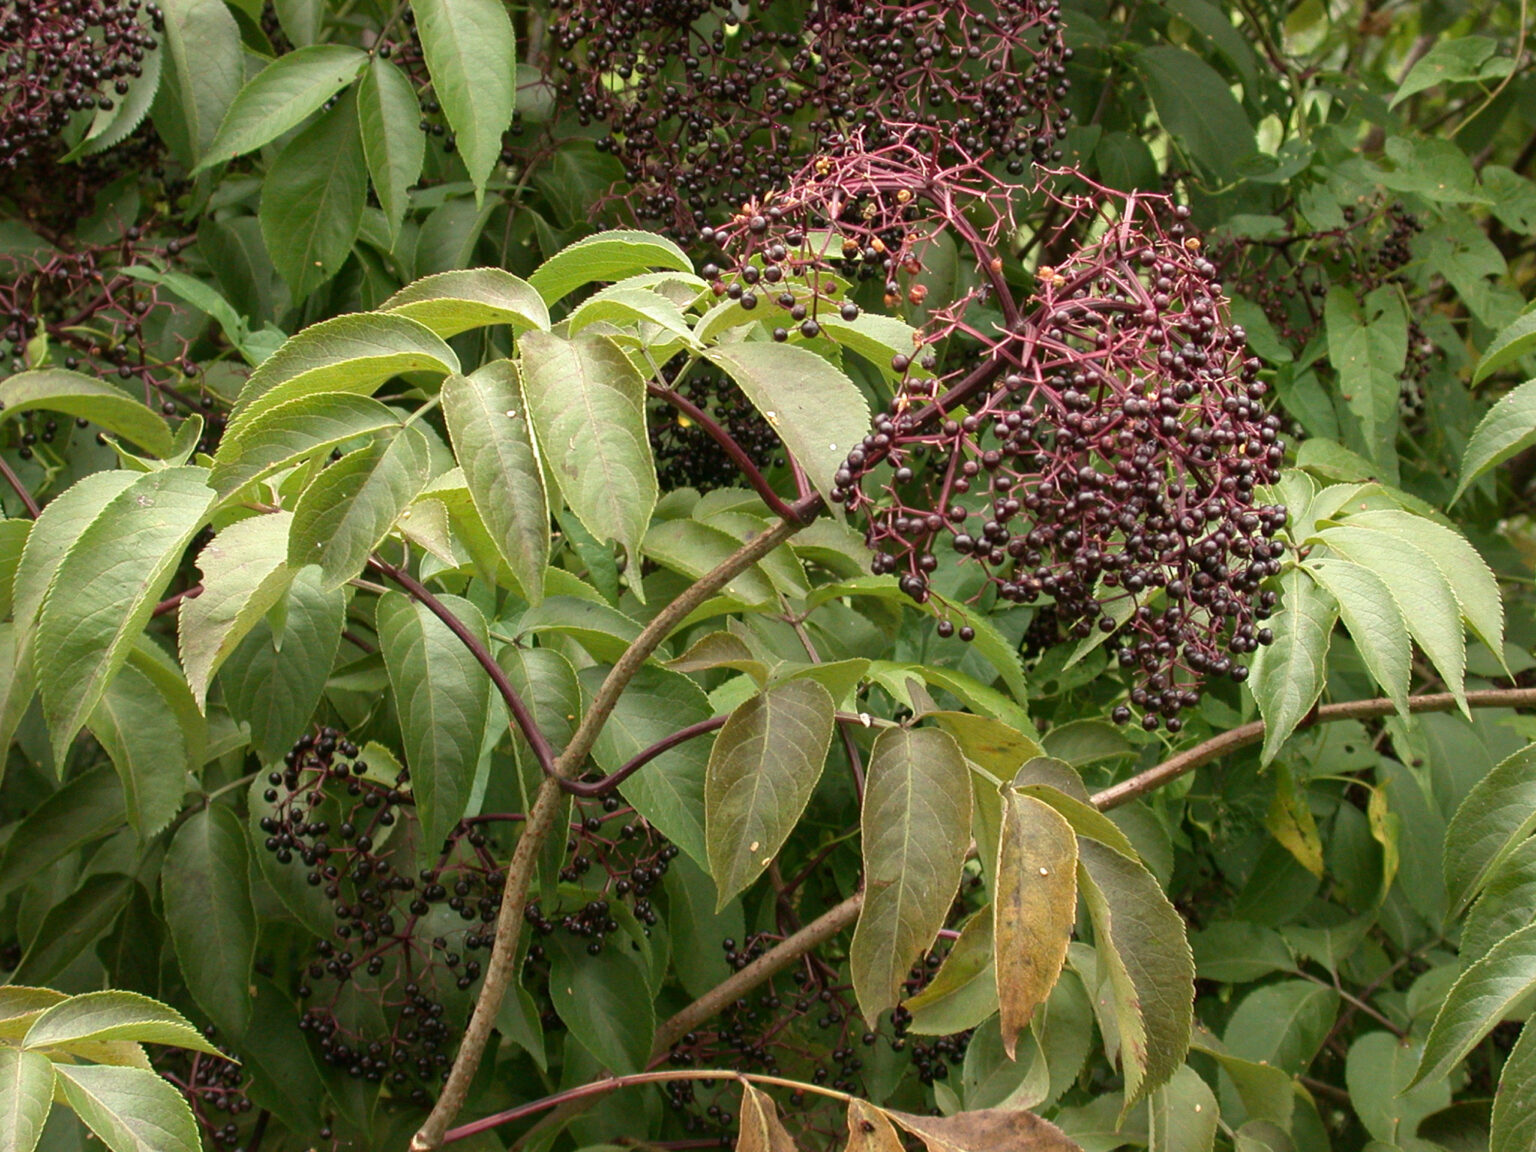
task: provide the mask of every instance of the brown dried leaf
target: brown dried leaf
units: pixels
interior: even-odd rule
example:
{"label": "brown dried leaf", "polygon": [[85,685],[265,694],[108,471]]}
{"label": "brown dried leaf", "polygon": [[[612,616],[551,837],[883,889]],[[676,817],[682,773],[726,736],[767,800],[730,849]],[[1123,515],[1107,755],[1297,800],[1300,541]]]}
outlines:
{"label": "brown dried leaf", "polygon": [[1049,1152],[1082,1152],[1081,1148],[1054,1125],[1027,1111],[1006,1109],[987,1109],[960,1113],[946,1117],[919,1116],[891,1110],[885,1114],[902,1128],[919,1137],[930,1152]]}
{"label": "brown dried leaf", "polygon": [[849,1137],[845,1152],[905,1152],[901,1139],[883,1110],[863,1100],[855,1098],[849,1101],[847,1116]]}
{"label": "brown dried leaf", "polygon": [[740,1131],[734,1152],[798,1152],[797,1147],[779,1118],[777,1107],[771,1098],[749,1084],[744,1084],[740,1110],[739,1127]]}
{"label": "brown dried leaf", "polygon": [[1003,794],[1003,819],[996,872],[994,910],[994,962],[1003,1046],[1013,1060],[1017,1036],[1028,1024],[1033,1011],[1047,998],[1062,969],[1076,916],[1077,837],[1070,823],[1055,809],[1036,798],[1008,789]]}

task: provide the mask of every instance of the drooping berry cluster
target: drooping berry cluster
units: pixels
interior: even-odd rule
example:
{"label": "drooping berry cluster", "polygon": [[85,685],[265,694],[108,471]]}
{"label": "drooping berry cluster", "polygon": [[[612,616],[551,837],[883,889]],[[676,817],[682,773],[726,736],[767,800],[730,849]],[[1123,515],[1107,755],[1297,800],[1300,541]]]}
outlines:
{"label": "drooping berry cluster", "polygon": [[[252,1111],[252,1102],[246,1095],[247,1076],[235,1058],[171,1048],[156,1069],[181,1091],[206,1139],[217,1149],[233,1149],[241,1143],[241,1118]],[[203,1031],[211,1042],[216,1036],[211,1025]]]}
{"label": "drooping berry cluster", "polygon": [[0,50],[4,53],[0,79],[0,171],[13,169],[34,153],[53,153],[55,139],[75,115],[92,109],[110,110],[129,90],[130,79],[141,75],[147,54],[155,50],[164,21],[158,7],[137,0],[15,0],[0,10]]}
{"label": "drooping berry cluster", "polygon": [[[988,335],[968,327],[963,316],[972,303],[991,298],[1011,314],[1012,300],[1001,278],[1000,248],[1014,230],[1015,188],[997,177],[978,159],[956,156],[954,143],[943,130],[920,124],[883,125],[878,144],[866,130],[831,137],[825,150],[806,162],[785,185],[699,233],[700,241],[721,252],[721,258],[700,268],[717,293],[751,311],[764,296],[789,315],[787,324],[772,329],[775,340],[819,336],[824,308],[848,323],[858,319],[860,308],[846,297],[851,285],[873,280],[881,283],[887,311],[905,311],[925,327],[924,344],[933,345],[957,330],[981,339]],[[981,283],[952,299],[928,301],[928,286],[919,278],[935,245],[951,239],[966,248],[980,265]],[[905,356],[895,371],[906,373],[912,358]]]}
{"label": "drooping berry cluster", "polygon": [[980,359],[939,380],[909,375],[904,387],[839,473],[833,497],[864,521],[877,572],[893,574],[914,599],[927,600],[940,545],[983,569],[1001,599],[1019,603],[1050,602],[1065,634],[1081,639],[1102,631],[1121,665],[1136,670],[1140,679],[1130,698],[1148,728],[1183,726],[1178,714],[1199,700],[1202,681],[1211,674],[1246,679],[1243,657],[1271,639],[1262,622],[1275,600],[1260,584],[1279,571],[1285,509],[1257,504],[1256,491],[1276,478],[1284,457],[1279,418],[1265,411],[1258,361],[1247,353],[1245,332],[1231,322],[1219,273],[1185,223],[1189,211],[1153,194],[1125,196],[1112,220],[1101,206],[1113,195],[1098,188],[1091,195],[1054,194],[1071,229],[1095,222],[1100,234],[1054,268],[1038,268],[1036,295],[1027,313],[992,338]]}
{"label": "drooping berry cluster", "polygon": [[[82,246],[72,251],[50,248],[33,255],[14,254],[0,257],[0,357],[0,372],[18,372],[48,364],[139,385],[146,403],[170,417],[200,411],[207,422],[202,447],[211,452],[225,423],[215,398],[208,394],[191,398],[202,369],[189,355],[189,341],[169,323],[177,307],[159,287],[123,273],[129,265],[173,261],[185,245],[178,239],[160,242],[147,239],[145,229],[134,225],[116,243]],[[29,458],[37,442],[49,443],[54,430],[22,441],[20,456]]]}
{"label": "drooping berry cluster", "polygon": [[277,864],[300,870],[308,887],[317,890],[334,924],[330,938],[320,939],[295,991],[307,1006],[298,1026],[315,1038],[322,1059],[352,1076],[373,1083],[388,1082],[393,1093],[423,1105],[431,1101],[426,1085],[435,1085],[446,1070],[468,1001],[465,995],[482,973],[476,952],[490,950],[504,875],[480,826],[462,823],[445,845],[422,845],[407,771],[380,773],[335,729],[301,737],[280,771],[271,772],[261,798],[269,806],[259,822]]}
{"label": "drooping berry cluster", "polygon": [[1058,0],[1003,0],[983,5],[953,0],[818,0],[806,14],[766,0],[739,6],[716,0],[679,0],[658,4],[619,0],[557,0],[552,39],[558,53],[554,82],[560,99],[576,109],[581,122],[606,126],[598,147],[618,157],[632,187],[630,205],[637,218],[690,234],[723,206],[734,206],[749,189],[781,184],[807,155],[821,151],[829,136],[862,127],[876,144],[888,141],[887,126],[917,122],[943,128],[959,153],[992,155],[1017,175],[1031,162],[1058,157],[1071,50],[1064,47]]}

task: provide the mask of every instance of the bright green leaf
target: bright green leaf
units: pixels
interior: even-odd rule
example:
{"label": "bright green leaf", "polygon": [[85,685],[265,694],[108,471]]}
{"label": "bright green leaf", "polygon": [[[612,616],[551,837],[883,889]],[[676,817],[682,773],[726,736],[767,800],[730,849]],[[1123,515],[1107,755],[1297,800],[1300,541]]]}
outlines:
{"label": "bright green leaf", "polygon": [[[1463,455],[1461,475],[1455,495],[1458,499],[1471,484],[1489,470],[1510,459],[1536,442],[1536,378],[1522,384],[1501,398],[1480,421],[1469,439]],[[1536,345],[1536,314],[1529,314],[1532,321],[1532,343]]]}
{"label": "bright green leaf", "polygon": [[1508,1017],[1536,984],[1536,924],[1531,924],[1498,942],[1488,953],[1466,968],[1451,988],[1432,1025],[1413,1084],[1443,1079],[1492,1029]]}
{"label": "bright green leaf", "polygon": [[407,316],[426,326],[445,339],[471,329],[506,324],[519,332],[531,329],[548,330],[550,323],[547,305],[528,282],[503,270],[494,267],[443,272],[417,280],[403,288],[379,306],[379,311]]}
{"label": "bright green leaf", "polygon": [[1348,630],[1369,672],[1386,691],[1402,715],[1407,715],[1407,696],[1411,667],[1411,644],[1406,622],[1385,583],[1371,570],[1345,560],[1318,557],[1305,563],[1304,568],[1337,602],[1340,616]]}
{"label": "bright green leaf", "polygon": [[397,242],[409,204],[409,190],[420,178],[426,151],[426,136],[420,126],[420,110],[413,84],[397,66],[375,53],[358,88],[357,105],[362,147],[371,182],[387,222],[392,245]]}
{"label": "bright green leaf", "polygon": [[178,1091],[156,1073],[140,1068],[57,1064],[54,1068],[66,1102],[111,1152],[200,1152],[201,1140],[191,1109]]}
{"label": "bright green leaf", "polygon": [[55,1080],[51,1061],[43,1055],[0,1045],[0,1147],[9,1152],[34,1152],[51,1109]]}
{"label": "bright green leaf", "polygon": [[5,418],[38,408],[86,419],[106,430],[129,440],[157,456],[169,455],[172,447],[171,432],[164,419],[136,398],[103,380],[59,367],[17,373],[0,383],[0,400]]}
{"label": "bright green leaf", "polygon": [[441,104],[478,197],[500,157],[503,134],[510,125],[515,105],[517,54],[513,26],[506,6],[498,0],[412,0],[411,9],[435,96]]}
{"label": "bright green leaf", "polygon": [[614,281],[655,268],[692,273],[693,267],[686,254],[673,242],[659,235],[636,231],[611,230],[598,233],[574,242],[552,256],[533,272],[528,280],[548,304],[555,303],[577,288],[589,283]]}
{"label": "bright green leaf", "polygon": [[1266,724],[1263,758],[1266,762],[1272,758],[1319,697],[1325,682],[1325,661],[1337,610],[1330,596],[1298,570],[1283,574],[1280,604],[1270,623],[1275,642],[1259,649],[1252,660],[1250,684]]}
{"label": "bright green leaf", "polygon": [[295,128],[356,78],[368,61],[367,54],[351,46],[325,44],[299,48],[273,60],[241,88],[197,166],[198,171],[256,150]]}

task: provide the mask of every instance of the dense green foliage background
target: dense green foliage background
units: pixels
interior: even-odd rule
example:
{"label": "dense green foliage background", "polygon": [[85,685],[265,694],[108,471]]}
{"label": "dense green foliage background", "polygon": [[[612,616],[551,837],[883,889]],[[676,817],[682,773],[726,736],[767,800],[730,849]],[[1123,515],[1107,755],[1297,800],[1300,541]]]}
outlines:
{"label": "dense green foliage background", "polygon": [[[1536,809],[1532,487],[1536,442],[1536,85],[1525,2],[1165,0],[894,4],[399,0],[3,0],[0,31],[0,1150],[141,1150],[431,1147],[448,1138],[478,1148],[1000,1149],[1505,1152],[1536,1147],[1536,1037],[1521,1029],[1536,982]],[[991,483],[1011,433],[1033,453],[1016,490]],[[1087,490],[1130,518],[1094,529]],[[1004,525],[955,543],[969,515]]]}

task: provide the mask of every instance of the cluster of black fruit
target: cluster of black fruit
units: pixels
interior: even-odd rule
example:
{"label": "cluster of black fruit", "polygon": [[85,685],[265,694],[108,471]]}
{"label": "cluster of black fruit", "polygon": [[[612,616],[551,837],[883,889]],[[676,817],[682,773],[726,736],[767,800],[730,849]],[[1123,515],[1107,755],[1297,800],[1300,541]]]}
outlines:
{"label": "cluster of black fruit", "polygon": [[0,170],[14,168],[36,151],[52,152],[52,142],[76,114],[93,109],[110,110],[129,90],[130,80],[142,73],[145,56],[157,48],[156,34],[164,28],[160,9],[139,0],[16,0],[0,11],[0,51],[4,52],[0,78]]}
{"label": "cluster of black fruit", "polygon": [[1180,713],[1199,701],[1202,681],[1213,675],[1247,678],[1242,658],[1273,638],[1263,622],[1276,599],[1260,586],[1279,571],[1286,509],[1260,504],[1258,490],[1276,479],[1285,456],[1279,417],[1266,412],[1259,361],[1247,353],[1245,332],[1232,323],[1217,270],[1185,223],[1189,212],[1155,195],[1127,199],[1116,223],[1055,268],[1039,268],[1036,298],[1029,312],[940,393],[933,380],[912,378],[838,472],[832,498],[863,518],[876,572],[899,576],[901,588],[920,602],[928,599],[941,543],[962,560],[981,566],[1002,600],[1051,604],[1065,636],[1081,640],[1102,632],[1114,657],[1139,677],[1121,719],[1140,709],[1145,727],[1180,730]]}
{"label": "cluster of black fruit", "polygon": [[[207,1139],[217,1149],[234,1149],[241,1141],[241,1126],[238,1119],[251,1112],[253,1106],[245,1091],[247,1079],[239,1063],[230,1055],[221,1056],[173,1048],[157,1066],[157,1070],[182,1093]],[[210,1026],[203,1030],[210,1042],[215,1039],[214,1029]]]}
{"label": "cluster of black fruit", "polygon": [[[663,490],[691,487],[704,492],[741,483],[740,471],[702,424],[664,400],[653,398],[649,401],[648,424],[649,436]],[[677,393],[701,409],[744,450],[757,468],[764,469],[782,461],[782,446],[769,425],[735,384],[718,372],[695,372],[676,385]],[[669,365],[662,373],[669,381],[674,374]]]}
{"label": "cluster of black fruit", "polygon": [[942,127],[956,154],[989,154],[1016,174],[1031,162],[1058,156],[1071,51],[1064,47],[1058,0],[1000,0],[982,5],[959,0],[816,0],[805,6],[754,0],[743,6],[719,0],[674,0],[659,5],[628,0],[556,0],[552,38],[556,51],[554,83],[559,97],[585,123],[597,122],[606,129],[597,146],[619,159],[633,189],[630,206],[639,219],[690,235],[722,207],[731,210],[749,190],[778,186],[831,135],[861,128],[880,144],[889,125],[917,122]]}
{"label": "cluster of black fruit", "polygon": [[[1298,354],[1324,331],[1324,301],[1331,284],[1347,284],[1359,301],[1383,285],[1404,282],[1403,270],[1413,258],[1415,237],[1424,229],[1420,220],[1399,202],[1393,201],[1361,209],[1347,205],[1341,208],[1343,224],[1335,228],[1300,233],[1259,245],[1229,238],[1213,250],[1229,266],[1229,279],[1237,292],[1258,304],[1278,335]],[[1403,406],[1412,411],[1422,402],[1422,386],[1435,358],[1435,347],[1416,319],[1410,316],[1407,362],[1401,376]]]}
{"label": "cluster of black fruit", "polygon": [[[266,847],[279,864],[303,870],[306,883],[322,893],[335,922],[331,938],[318,940],[295,991],[307,1006],[298,1026],[314,1038],[323,1060],[352,1077],[389,1086],[392,1093],[423,1105],[431,1102],[429,1090],[446,1072],[467,999],[463,996],[481,976],[482,963],[474,954],[490,950],[504,880],[481,825],[462,823],[444,845],[421,845],[406,769],[382,779],[341,732],[326,728],[301,738],[268,779],[262,798],[272,808],[260,820]],[[343,988],[351,984],[357,997],[372,1001],[388,1030],[374,1035],[343,1006]]]}

